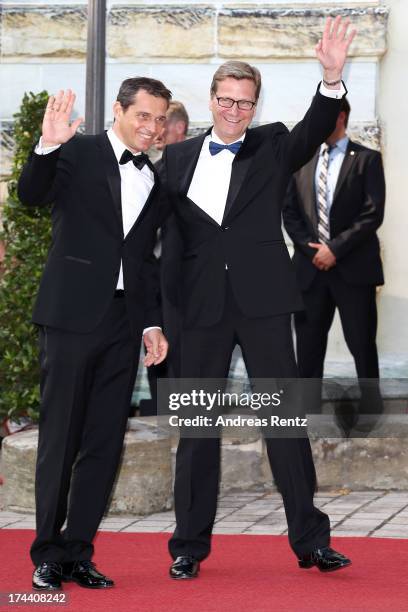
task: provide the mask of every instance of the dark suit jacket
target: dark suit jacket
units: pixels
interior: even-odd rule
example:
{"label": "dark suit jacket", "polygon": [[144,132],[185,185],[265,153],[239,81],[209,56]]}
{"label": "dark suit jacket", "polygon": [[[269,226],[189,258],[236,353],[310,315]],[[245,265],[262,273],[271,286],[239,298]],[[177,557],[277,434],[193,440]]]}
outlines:
{"label": "dark suit jacket", "polygon": [[97,326],[108,309],[115,291],[122,259],[126,302],[133,333],[139,335],[144,326],[161,325],[161,319],[158,298],[158,282],[156,264],[151,256],[159,217],[159,178],[155,175],[155,184],[142,211],[130,232],[124,238],[122,222],[120,174],[117,161],[107,135],[103,133],[95,136],[76,136],[55,152],[43,156],[32,153],[20,177],[18,194],[23,204],[40,206],[52,202],[52,243],[43,274],[33,316],[34,323],[81,333],[91,332]]}
{"label": "dark suit jacket", "polygon": [[[384,217],[385,185],[381,154],[349,140],[346,154],[339,175],[330,212],[330,224],[331,238],[328,245],[337,258],[337,270],[345,281],[354,285],[380,285],[384,282],[379,244],[376,232]],[[293,259],[302,291],[308,290],[318,270],[311,262],[316,250],[307,246],[308,242],[318,242],[318,219],[314,178],[319,152],[317,152],[311,161],[295,174],[289,186],[283,211],[284,226],[294,243],[295,250]]]}
{"label": "dark suit jacket", "polygon": [[[281,210],[290,176],[310,159],[318,146],[333,131],[339,110],[340,100],[325,97],[317,93],[305,117],[290,133],[282,123],[275,123],[248,130],[244,142],[233,163],[231,179],[223,222],[221,227],[191,200],[187,196],[205,135],[166,147],[163,157],[163,178],[172,204],[182,248],[181,279],[174,287],[166,287],[172,299],[180,299],[184,326],[210,326],[216,323],[222,315],[226,289],[227,271],[239,307],[246,317],[262,317],[291,312],[303,308],[294,272],[281,230]],[[182,294],[177,296],[179,286]],[[167,255],[164,248],[163,259]]]}
{"label": "dark suit jacket", "polygon": [[[182,247],[177,226],[175,219],[168,206],[161,206],[161,231],[160,235],[161,251],[166,253],[166,257],[159,256],[160,283],[163,325],[163,330],[169,343],[169,351],[167,360],[159,366],[159,377],[163,377],[165,371],[167,376],[174,377],[179,375],[181,317],[181,311],[178,296],[179,296]],[[154,165],[160,175],[163,171],[163,162],[160,158]],[[155,370],[149,367],[149,373],[153,374]]]}

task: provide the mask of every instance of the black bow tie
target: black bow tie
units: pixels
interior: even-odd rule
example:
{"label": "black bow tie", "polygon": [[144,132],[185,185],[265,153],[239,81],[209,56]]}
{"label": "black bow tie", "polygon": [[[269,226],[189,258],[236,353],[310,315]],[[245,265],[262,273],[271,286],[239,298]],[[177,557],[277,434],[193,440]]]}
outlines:
{"label": "black bow tie", "polygon": [[135,155],[130,151],[127,148],[123,153],[118,164],[122,165],[127,163],[132,160],[134,166],[140,170],[147,164],[151,170],[152,169],[152,165],[150,160],[148,156],[144,153],[142,153]]}

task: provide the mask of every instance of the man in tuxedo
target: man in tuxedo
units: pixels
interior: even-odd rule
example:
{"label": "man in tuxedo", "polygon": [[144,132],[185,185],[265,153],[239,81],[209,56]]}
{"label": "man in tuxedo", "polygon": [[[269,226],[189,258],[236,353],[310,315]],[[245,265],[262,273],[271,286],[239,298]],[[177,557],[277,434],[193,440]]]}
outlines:
{"label": "man in tuxedo", "polygon": [[[291,331],[291,313],[302,308],[301,298],[281,230],[281,208],[290,176],[312,157],[317,147],[333,130],[345,90],[340,79],[348,48],[354,34],[347,35],[348,24],[339,17],[333,22],[328,19],[322,39],[315,48],[323,70],[323,80],[305,117],[290,133],[281,122],[248,129],[255,112],[261,86],[261,77],[257,69],[242,62],[228,62],[220,66],[213,77],[209,107],[213,117],[213,126],[206,134],[165,148],[163,159],[163,178],[172,203],[182,250],[182,269],[180,281],[183,327],[181,335],[181,378],[227,378],[233,347],[240,343],[249,378],[295,378],[297,374]],[[220,462],[220,438],[180,438],[177,454],[175,493],[176,529],[169,543],[169,551],[174,560],[169,575],[175,579],[188,579],[198,576],[200,562],[210,554],[211,534],[216,512]],[[283,498],[288,523],[290,544],[298,559],[300,567],[317,567],[323,571],[340,569],[349,564],[349,560],[329,547],[329,517],[314,507],[315,473],[309,440],[305,438],[270,438],[266,440],[268,455],[275,480]],[[176,300],[177,288],[172,293]]]}
{"label": "man in tuxedo", "polygon": [[41,139],[24,168],[19,183],[19,198],[28,206],[52,204],[52,242],[34,309],[33,322],[39,326],[40,339],[41,391],[38,455],[36,473],[36,506],[37,534],[31,548],[31,557],[36,568],[33,575],[33,588],[51,590],[61,588],[61,581],[74,581],[85,588],[105,588],[113,586],[113,581],[97,571],[92,561],[94,537],[108,501],[120,457],[137,367],[142,332],[147,352],[144,364],[148,366],[162,362],[167,354],[167,342],[161,331],[157,273],[151,256],[159,220],[159,179],[145,152],[164,127],[171,92],[159,81],[142,77],[127,79],[122,83],[114,107],[114,125],[106,133],[81,137],[75,134],[82,119],[69,123],[76,95],[69,90],[50,97],[44,116]]}
{"label": "man in tuxedo", "polygon": [[377,315],[376,304],[376,286],[384,283],[379,243],[376,231],[384,220],[385,184],[381,154],[350,140],[346,133],[350,112],[348,100],[343,98],[335,129],[318,150],[312,160],[296,173],[290,184],[283,212],[285,227],[294,244],[294,262],[306,310],[295,314],[297,355],[300,377],[322,379],[329,332],[337,306],[347,346],[353,356],[358,377],[362,380],[360,410],[364,412],[380,412],[382,404],[378,387],[379,369],[376,342]]}

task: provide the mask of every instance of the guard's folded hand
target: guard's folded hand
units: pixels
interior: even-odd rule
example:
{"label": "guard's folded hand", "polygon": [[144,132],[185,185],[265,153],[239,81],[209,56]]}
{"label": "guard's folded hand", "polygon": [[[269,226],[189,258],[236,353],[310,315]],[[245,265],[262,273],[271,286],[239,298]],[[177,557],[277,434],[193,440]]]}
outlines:
{"label": "guard's folded hand", "polygon": [[327,271],[336,265],[336,258],[334,254],[326,244],[314,243],[308,243],[308,246],[317,249],[317,251],[312,261],[312,262],[318,269],[322,270]]}

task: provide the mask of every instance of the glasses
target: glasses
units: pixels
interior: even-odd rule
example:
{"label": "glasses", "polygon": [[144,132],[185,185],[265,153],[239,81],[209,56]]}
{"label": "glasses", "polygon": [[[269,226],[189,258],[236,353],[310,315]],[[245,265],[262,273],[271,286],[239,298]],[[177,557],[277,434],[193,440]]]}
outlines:
{"label": "glasses", "polygon": [[232,108],[236,103],[239,110],[244,110],[248,110],[246,111],[252,110],[256,103],[252,101],[248,100],[236,100],[226,97],[216,97],[219,106],[226,108]]}

